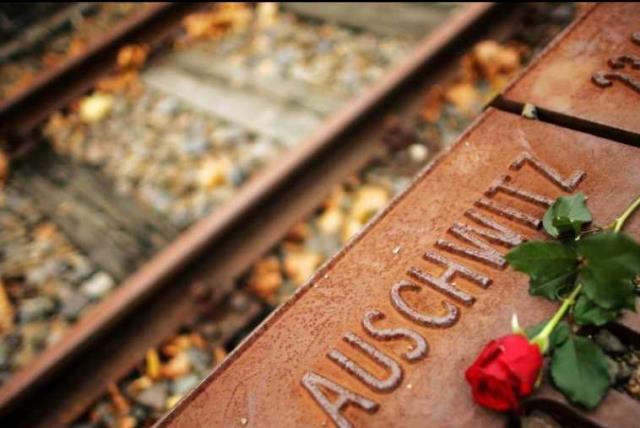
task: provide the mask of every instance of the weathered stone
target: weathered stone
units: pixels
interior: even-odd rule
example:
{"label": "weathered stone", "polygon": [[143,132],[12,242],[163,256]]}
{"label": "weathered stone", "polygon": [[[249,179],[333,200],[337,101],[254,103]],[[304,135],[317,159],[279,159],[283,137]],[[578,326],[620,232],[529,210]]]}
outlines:
{"label": "weathered stone", "polygon": [[627,349],[621,341],[609,331],[605,329],[601,329],[593,336],[594,340],[605,352],[613,355],[618,354],[624,353]]}
{"label": "weathered stone", "polygon": [[29,322],[45,318],[50,315],[55,311],[56,305],[55,301],[49,297],[45,296],[41,296],[23,300],[18,307],[18,318],[23,322]]}
{"label": "weathered stone", "polygon": [[115,286],[115,282],[107,273],[103,272],[98,272],[91,277],[80,286],[80,291],[88,297],[92,299],[99,299],[103,297],[111,291]]}
{"label": "weathered stone", "polygon": [[135,397],[135,400],[139,403],[159,412],[164,409],[166,400],[168,395],[168,388],[165,382],[159,382],[154,384],[148,388],[144,390]]}

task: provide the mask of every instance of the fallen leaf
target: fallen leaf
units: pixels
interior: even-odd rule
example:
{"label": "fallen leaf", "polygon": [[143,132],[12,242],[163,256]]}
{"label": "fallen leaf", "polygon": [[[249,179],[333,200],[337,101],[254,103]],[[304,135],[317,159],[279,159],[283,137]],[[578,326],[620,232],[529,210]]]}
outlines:
{"label": "fallen leaf", "polygon": [[446,98],[461,114],[472,114],[480,102],[480,97],[475,87],[470,83],[466,82],[462,82],[453,85],[446,90]]}
{"label": "fallen leaf", "polygon": [[420,113],[420,117],[425,121],[431,123],[436,123],[440,118],[445,98],[443,88],[439,85],[432,85],[423,97],[423,104]]}
{"label": "fallen leaf", "polygon": [[133,44],[122,47],[119,51],[117,57],[117,67],[123,70],[140,70],[146,61],[150,50],[149,46],[145,44]]}

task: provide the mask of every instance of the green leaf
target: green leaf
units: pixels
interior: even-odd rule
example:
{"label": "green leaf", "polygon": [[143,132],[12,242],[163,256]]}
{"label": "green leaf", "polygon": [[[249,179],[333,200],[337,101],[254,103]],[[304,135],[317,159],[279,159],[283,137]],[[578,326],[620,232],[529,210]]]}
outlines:
{"label": "green leaf", "polygon": [[580,240],[577,244],[577,252],[585,259],[584,266],[580,271],[579,282],[583,284],[583,291],[591,300],[604,309],[619,310],[624,308],[635,310],[635,289],[632,280],[640,270],[640,246],[624,233],[603,232]]}
{"label": "green leaf", "polygon": [[[560,345],[568,338],[571,333],[570,327],[565,321],[561,321],[555,328],[552,332],[549,337],[549,345],[548,352],[552,352],[556,347]],[[540,333],[547,323],[548,319],[538,324],[525,328],[525,332],[529,340],[533,339],[536,335]]]}
{"label": "green leaf", "polygon": [[585,195],[580,192],[573,195],[559,197],[546,212],[543,218],[543,225],[546,232],[553,237],[557,237],[564,234],[571,233],[576,236],[580,233],[583,225],[592,221],[592,217],[585,203]]}
{"label": "green leaf", "polygon": [[551,362],[551,376],[556,386],[572,403],[579,404],[589,409],[595,408],[607,392],[610,382],[607,360],[605,354],[597,345],[587,338],[573,335],[569,335],[563,343],[555,349]]}
{"label": "green leaf", "polygon": [[543,296],[552,300],[557,300],[567,291],[573,287],[577,275],[578,259],[574,249],[556,242],[531,241],[520,245],[510,251],[506,257],[511,266],[518,271],[528,274],[530,279],[530,294]]}
{"label": "green leaf", "polygon": [[576,322],[581,325],[590,325],[601,326],[617,318],[620,313],[619,310],[606,309],[599,306],[584,294],[580,294],[573,309],[573,316]]}

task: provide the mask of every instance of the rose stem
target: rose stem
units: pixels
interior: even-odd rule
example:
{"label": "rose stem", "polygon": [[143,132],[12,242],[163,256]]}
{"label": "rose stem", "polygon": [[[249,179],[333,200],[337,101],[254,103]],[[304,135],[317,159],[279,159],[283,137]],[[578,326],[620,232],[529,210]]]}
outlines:
{"label": "rose stem", "polygon": [[622,215],[615,219],[611,226],[614,232],[616,233],[620,232],[623,226],[626,221],[637,208],[640,207],[640,197],[638,197],[623,213]]}
{"label": "rose stem", "polygon": [[548,345],[548,338],[558,324],[562,319],[575,300],[582,287],[582,284],[578,284],[567,298],[564,299],[562,305],[545,326],[542,331],[531,340],[532,343],[536,343],[540,348],[542,353],[546,352]]}

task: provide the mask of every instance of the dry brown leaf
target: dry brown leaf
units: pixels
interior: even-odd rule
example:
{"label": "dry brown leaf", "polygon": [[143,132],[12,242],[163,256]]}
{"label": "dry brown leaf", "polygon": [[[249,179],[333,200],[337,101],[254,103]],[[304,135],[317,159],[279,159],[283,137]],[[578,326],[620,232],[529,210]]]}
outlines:
{"label": "dry brown leaf", "polygon": [[372,185],[365,185],[360,187],[354,197],[352,208],[349,216],[362,224],[364,224],[374,215],[380,210],[385,207],[389,200],[390,196],[387,190],[381,187]]}
{"label": "dry brown leaf", "polygon": [[108,77],[104,78],[97,83],[97,90],[103,92],[116,92],[127,91],[133,93],[138,92],[142,90],[142,85],[139,78],[139,74],[137,70],[129,70],[120,72]]}
{"label": "dry brown leaf", "polygon": [[183,376],[189,373],[191,369],[191,362],[187,353],[185,352],[181,352],[166,363],[160,370],[161,376],[167,379],[175,379]]}
{"label": "dry brown leaf", "polygon": [[473,84],[466,82],[455,84],[448,88],[446,92],[446,100],[452,104],[461,113],[467,115],[473,113],[476,106],[479,102],[479,95]]}
{"label": "dry brown leaf", "polygon": [[471,53],[464,55],[460,61],[459,70],[459,80],[462,82],[467,82],[471,83],[475,82],[478,78],[478,73],[476,69],[475,59]]}
{"label": "dry brown leaf", "polygon": [[475,63],[477,67],[485,78],[491,81],[499,74],[511,74],[519,68],[521,63],[520,52],[515,46],[504,46],[495,41],[490,40],[486,40],[475,45],[472,52]]}
{"label": "dry brown leaf", "polygon": [[125,415],[125,416],[120,417],[117,422],[117,428],[135,428],[138,424],[138,420],[134,417],[129,415]]}
{"label": "dry brown leaf", "polygon": [[310,230],[308,224],[304,222],[299,222],[292,227],[287,233],[284,239],[287,241],[296,242],[301,242],[305,240],[310,234]]}
{"label": "dry brown leaf", "polygon": [[[230,3],[216,5],[212,10],[195,13],[189,15],[183,19],[183,26],[186,33],[186,41],[218,37],[231,30],[236,31],[241,31],[247,28],[252,19],[252,12],[250,8],[244,4]],[[183,39],[182,43],[186,42]]]}
{"label": "dry brown leaf", "polygon": [[279,261],[276,257],[272,256],[258,261],[254,266],[248,282],[249,289],[265,301],[271,302],[277,290],[282,286],[283,280]]}
{"label": "dry brown leaf", "polygon": [[137,70],[141,69],[147,60],[150,49],[149,45],[143,44],[133,44],[122,47],[119,51],[117,57],[117,65],[120,70]]}
{"label": "dry brown leaf", "polygon": [[291,278],[296,286],[300,286],[310,278],[322,262],[322,256],[315,252],[307,250],[297,250],[295,251],[288,251],[284,258],[284,269],[288,277]]}
{"label": "dry brown leaf", "polygon": [[75,38],[70,42],[65,59],[75,57],[83,53],[87,49],[88,43],[86,39],[80,38]]}
{"label": "dry brown leaf", "polygon": [[52,223],[42,223],[35,228],[32,233],[33,238],[37,241],[50,240],[55,234],[57,230],[56,226]]}
{"label": "dry brown leaf", "polygon": [[194,346],[200,349],[205,349],[207,346],[207,342],[200,334],[196,333],[193,333],[189,335],[189,337],[191,341]]}
{"label": "dry brown leaf", "polygon": [[424,95],[422,107],[420,111],[420,116],[425,122],[434,123],[438,121],[441,115],[445,97],[444,96],[444,91],[440,85],[432,85]]}

